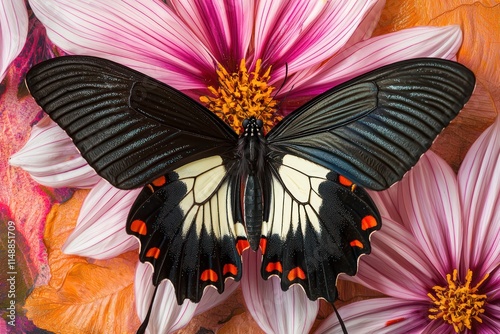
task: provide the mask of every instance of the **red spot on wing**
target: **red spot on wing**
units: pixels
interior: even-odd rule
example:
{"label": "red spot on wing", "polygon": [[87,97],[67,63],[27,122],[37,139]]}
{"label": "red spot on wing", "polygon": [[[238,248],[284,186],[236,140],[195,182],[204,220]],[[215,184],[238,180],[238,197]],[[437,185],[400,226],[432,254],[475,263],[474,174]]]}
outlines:
{"label": "red spot on wing", "polygon": [[304,280],[306,279],[306,276],[303,270],[299,267],[295,267],[288,273],[288,277],[289,281],[292,281],[298,278]]}
{"label": "red spot on wing", "polygon": [[149,248],[145,256],[151,258],[158,259],[158,258],[160,254],[160,249],[156,247]]}
{"label": "red spot on wing", "polygon": [[158,178],[153,181],[152,183],[155,187],[159,187],[163,186],[166,182],[166,177],[164,176],[162,176]]}
{"label": "red spot on wing", "polygon": [[356,240],[352,240],[350,243],[351,248],[352,247],[356,247],[363,248],[363,246],[362,242],[358,241],[360,240],[354,239]]}
{"label": "red spot on wing", "polygon": [[147,227],[145,222],[141,220],[135,220],[131,223],[130,227],[131,231],[141,235],[146,235],[147,233]]}
{"label": "red spot on wing", "polygon": [[262,237],[260,241],[260,246],[259,244],[261,251],[262,252],[260,253],[265,254],[267,246],[267,238]]}
{"label": "red spot on wing", "polygon": [[227,275],[225,274],[229,273],[234,276],[236,276],[238,272],[238,269],[236,265],[232,264],[228,263],[230,264],[225,264],[223,268],[223,275]]}
{"label": "red spot on wing", "polygon": [[361,226],[362,230],[366,230],[374,227],[378,225],[376,218],[370,215],[368,215],[364,217],[361,222]]}
{"label": "red spot on wing", "polygon": [[403,321],[407,318],[402,317],[402,318],[393,319],[386,322],[385,325],[387,327]]}
{"label": "red spot on wing", "polygon": [[279,262],[269,262],[266,267],[265,270],[270,273],[270,272],[277,271],[281,273],[282,273],[282,266],[281,262],[277,261]]}
{"label": "red spot on wing", "polygon": [[200,279],[203,281],[210,281],[215,282],[218,280],[218,276],[216,272],[215,271],[211,269],[206,269],[208,270],[203,271],[201,275],[200,274]]}
{"label": "red spot on wing", "polygon": [[344,186],[349,187],[353,184],[353,182],[349,180],[349,179],[342,175],[339,175],[339,183]]}
{"label": "red spot on wing", "polygon": [[239,239],[236,244],[236,247],[239,254],[240,256],[243,252],[243,251],[249,248],[249,243],[247,239]]}

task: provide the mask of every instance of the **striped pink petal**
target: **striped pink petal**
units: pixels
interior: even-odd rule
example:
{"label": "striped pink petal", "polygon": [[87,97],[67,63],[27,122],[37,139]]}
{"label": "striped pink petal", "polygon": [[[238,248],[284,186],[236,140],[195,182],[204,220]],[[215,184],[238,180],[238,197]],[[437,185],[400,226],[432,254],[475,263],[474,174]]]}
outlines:
{"label": "striped pink petal", "polygon": [[288,291],[282,292],[279,278],[273,277],[264,281],[260,274],[261,260],[262,256],[260,252],[246,251],[243,256],[244,270],[245,274],[241,281],[242,290],[248,310],[261,329],[268,333],[308,333],[314,323],[320,304],[316,301],[310,301],[301,287],[297,285],[291,286]]}
{"label": "striped pink petal", "polygon": [[61,128],[51,121],[49,117],[45,116],[42,120],[37,123],[32,129],[31,135],[28,141],[20,151],[11,156],[9,162],[11,165],[21,167],[31,175],[34,180],[43,185],[51,187],[65,187],[88,188],[92,187],[100,181],[101,179],[81,156],[71,140]]}
{"label": "striped pink petal", "polygon": [[5,0],[0,3],[0,82],[4,79],[8,67],[21,51],[26,41],[28,30],[28,15],[25,3],[24,1],[14,0]]}
{"label": "striped pink petal", "polygon": [[120,190],[112,186],[103,179],[89,192],[84,202],[80,211],[76,227],[65,243],[62,250],[67,254],[73,254],[96,259],[105,259],[117,256],[127,251],[137,249],[138,243],[136,238],[126,233],[125,226],[130,209],[141,189],[130,190]]}
{"label": "striped pink petal", "polygon": [[465,157],[458,174],[461,200],[463,204],[463,214],[466,227],[464,245],[464,259],[466,268],[475,268],[479,271],[478,276],[488,272],[500,264],[500,117],[497,117],[493,125],[488,128],[475,142]]}
{"label": "striped pink petal", "polygon": [[360,258],[358,272],[354,277],[343,275],[342,278],[362,284],[390,296],[415,301],[426,301],[429,287],[434,286],[436,282],[441,276],[429,259],[426,253],[422,251],[412,234],[401,225],[389,219],[383,219],[382,228],[371,237],[372,253]]}
{"label": "striped pink petal", "polygon": [[[104,0],[70,2],[63,0],[31,0],[30,4],[37,17],[45,25],[49,38],[58,46],[70,54],[81,54],[92,55],[113,60],[138,70],[155,78],[166,82],[178,89],[206,88],[204,78],[214,74],[214,60],[211,54],[178,16],[166,5],[161,1],[141,0],[108,1]],[[193,26],[201,23],[192,21]]]}
{"label": "striped pink petal", "polygon": [[[427,317],[428,303],[394,298],[376,298],[353,303],[341,307],[338,311],[349,333],[383,333],[387,334],[414,333],[422,333],[422,330],[431,322]],[[328,318],[324,320],[314,333],[317,334],[341,333],[342,331],[337,316],[333,312]]]}
{"label": "striped pink petal", "polygon": [[407,29],[388,34],[375,37],[358,43],[336,55],[324,65],[308,75],[308,77],[300,76],[295,81],[292,77],[288,84],[282,90],[286,92],[288,87],[295,86],[297,94],[306,95],[315,95],[355,77],[385,65],[408,59],[422,57],[432,57],[448,59],[453,59],[462,41],[462,34],[459,26],[448,26],[446,27],[419,27]]}

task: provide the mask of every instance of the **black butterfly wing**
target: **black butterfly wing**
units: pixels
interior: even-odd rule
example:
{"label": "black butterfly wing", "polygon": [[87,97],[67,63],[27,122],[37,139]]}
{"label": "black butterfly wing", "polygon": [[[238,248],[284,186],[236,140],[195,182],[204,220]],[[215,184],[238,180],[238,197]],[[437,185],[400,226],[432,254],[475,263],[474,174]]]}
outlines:
{"label": "black butterfly wing", "polygon": [[402,178],[405,173],[415,164],[423,153],[429,148],[436,137],[460,111],[471,95],[475,85],[475,78],[472,72],[458,63],[445,60],[428,58],[403,61],[386,66],[354,79],[324,93],[292,113],[268,133],[267,138],[272,157],[273,152],[279,152],[277,159],[284,153],[292,154],[314,162],[345,176],[359,185],[375,190],[383,190]]}
{"label": "black butterfly wing", "polygon": [[367,193],[343,176],[319,165],[299,157],[287,154],[269,164],[266,194],[269,196],[262,232],[260,246],[263,256],[261,271],[265,279],[272,275],[280,276],[282,289],[287,290],[291,284],[300,284],[304,289],[308,297],[312,300],[323,298],[330,302],[334,302],[336,298],[336,283],[339,273],[356,274],[358,257],[370,252],[370,234],[381,228],[381,219],[376,207]]}
{"label": "black butterfly wing", "polygon": [[228,160],[221,156],[211,156],[185,165],[165,175],[143,189],[130,211],[127,224],[127,232],[137,237],[141,241],[140,260],[152,264],[154,268],[153,282],[156,286],[164,279],[170,280],[174,287],[179,305],[186,299],[199,303],[206,286],[214,286],[221,294],[224,290],[224,283],[227,278],[240,279],[242,273],[241,254],[248,246],[245,230],[241,222],[241,210],[239,206],[240,179],[234,171],[237,167],[237,160]]}
{"label": "black butterfly wing", "polygon": [[34,66],[28,73],[26,79],[29,90],[39,105],[67,132],[82,155],[97,173],[116,187],[123,189],[130,189],[140,187],[173,170],[187,163],[214,155],[223,155],[234,150],[238,136],[219,118],[195,101],[169,86],[136,71],[108,60],[86,56],[66,56],[52,59]]}

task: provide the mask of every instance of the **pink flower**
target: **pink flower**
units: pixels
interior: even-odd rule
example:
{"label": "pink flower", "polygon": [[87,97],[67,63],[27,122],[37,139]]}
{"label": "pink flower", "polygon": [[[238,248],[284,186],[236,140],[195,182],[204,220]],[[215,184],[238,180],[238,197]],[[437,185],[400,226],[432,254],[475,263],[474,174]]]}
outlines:
{"label": "pink flower", "polygon": [[[45,26],[50,39],[68,54],[92,55],[113,60],[138,70],[183,91],[195,99],[204,101],[217,113],[237,128],[239,120],[237,115],[226,115],[217,94],[227,94],[226,90],[219,89],[219,76],[228,83],[232,73],[250,73],[261,67],[260,73],[270,101],[266,108],[287,97],[279,110],[284,114],[325,90],[358,75],[386,64],[409,58],[428,57],[453,58],[461,43],[461,32],[457,26],[413,28],[383,36],[370,38],[385,1],[304,1],[300,0],[264,1],[227,0],[195,1],[169,1],[171,7],[160,1],[142,0],[127,0],[116,2],[103,0],[73,2],[62,0],[31,0],[30,4],[35,14]],[[124,232],[125,220],[123,212],[128,212],[136,193],[114,189],[91,171],[64,133],[48,120],[36,127],[27,145],[10,160],[12,164],[23,167],[48,186],[94,187],[82,208],[76,229],[65,245],[65,252],[97,258],[113,257],[134,247],[135,239]],[[262,317],[263,305],[273,304],[276,296],[283,305],[290,305],[289,300],[295,300],[307,309],[304,330],[311,327],[317,312],[317,302],[304,302],[303,292],[295,289],[285,293],[273,282],[247,278],[252,276],[258,265],[246,267],[248,276],[244,281],[247,299],[252,298],[252,314],[265,329],[279,331],[287,321],[287,315],[279,311],[266,320]],[[144,319],[148,305],[142,296],[152,296],[151,286],[144,284],[144,277],[151,277],[151,273],[144,270],[141,264],[136,274],[138,314]],[[165,331],[168,327],[159,314],[160,308],[155,306],[150,320],[152,328]],[[162,291],[154,305],[173,304],[175,300],[170,292]],[[171,314],[185,314],[184,323],[189,320],[194,311],[185,311],[190,307],[187,301],[181,309]],[[35,153],[41,149],[60,154],[49,158]],[[105,212],[117,212],[110,220]],[[163,282],[162,287],[168,288],[171,283]],[[281,86],[280,90],[271,95],[272,90]],[[259,288],[259,284],[270,285],[264,289]],[[236,105],[244,105],[246,101],[238,101]],[[262,93],[261,87],[254,93]]]}
{"label": "pink flower", "polygon": [[[364,332],[407,333],[497,333],[500,326],[500,117],[484,132],[470,149],[456,175],[444,161],[432,152],[428,152],[405,178],[389,190],[374,196],[384,218],[384,228],[372,237],[373,251],[369,259],[361,258],[358,275],[351,279],[383,293],[389,297],[362,301],[347,305],[339,310],[349,331],[355,332],[362,328]],[[338,328],[337,317],[331,317],[319,327],[317,333],[328,333]]]}
{"label": "pink flower", "polygon": [[24,1],[12,0],[8,0],[0,2],[0,82],[4,79],[8,67],[21,51],[26,41],[28,30],[28,14]]}

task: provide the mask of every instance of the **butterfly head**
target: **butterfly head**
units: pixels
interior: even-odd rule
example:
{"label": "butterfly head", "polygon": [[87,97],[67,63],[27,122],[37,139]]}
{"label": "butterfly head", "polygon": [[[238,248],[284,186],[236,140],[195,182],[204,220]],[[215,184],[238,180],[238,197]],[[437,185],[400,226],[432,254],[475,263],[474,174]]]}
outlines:
{"label": "butterfly head", "polygon": [[261,119],[257,119],[254,117],[249,117],[251,118],[244,119],[242,123],[244,131],[243,136],[247,137],[251,137],[255,136],[262,137],[263,122]]}

